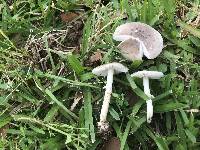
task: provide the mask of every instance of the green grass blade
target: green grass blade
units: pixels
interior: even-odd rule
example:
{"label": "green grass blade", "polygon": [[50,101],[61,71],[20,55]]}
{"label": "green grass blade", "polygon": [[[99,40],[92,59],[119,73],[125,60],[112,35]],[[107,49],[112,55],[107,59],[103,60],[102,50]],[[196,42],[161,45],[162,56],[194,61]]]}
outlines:
{"label": "green grass blade", "polygon": [[185,141],[186,141],[186,135],[184,131],[184,125],[178,112],[173,113],[175,114],[176,124],[177,131],[179,138],[180,143],[182,146],[183,147],[186,149],[187,149],[187,145]]}
{"label": "green grass blade", "polygon": [[146,116],[141,117],[143,116],[139,117],[141,118],[131,118],[130,116],[130,120],[133,122],[132,127],[130,133],[132,134],[136,132],[140,127],[141,129],[141,125],[146,122]]}
{"label": "green grass blade", "polygon": [[127,79],[129,82],[133,91],[140,97],[145,100],[148,100],[148,98],[140,88],[136,86],[136,85],[134,81],[130,75],[131,74],[126,74]]}
{"label": "green grass blade", "polygon": [[178,21],[177,23],[180,27],[189,32],[195,36],[199,38],[200,38],[200,29],[195,28],[190,25],[188,25],[188,24],[181,21]]}
{"label": "green grass blade", "polygon": [[148,136],[152,138],[155,142],[159,150],[169,150],[169,148],[167,144],[166,139],[165,139],[162,137],[158,135],[155,135],[148,127],[144,127],[144,130]]}
{"label": "green grass blade", "polygon": [[120,118],[118,112],[116,111],[115,110],[113,107],[110,107],[109,112],[114,119],[116,120],[120,120]]}
{"label": "green grass blade", "polygon": [[50,90],[46,89],[45,92],[51,99],[53,102],[54,102],[68,114],[74,118],[74,119],[78,120],[78,116],[77,116],[68,109],[54,96]]}
{"label": "green grass blade", "polygon": [[85,83],[81,82],[72,80],[62,77],[54,75],[47,73],[42,73],[41,71],[37,71],[36,74],[36,76],[41,77],[45,77],[51,79],[60,81],[65,82],[71,85],[78,86],[83,86],[95,88],[99,88],[98,87],[91,85],[93,84]]}
{"label": "green grass blade", "polygon": [[11,119],[13,119],[9,116],[4,114],[0,116],[0,128],[1,128],[10,122],[11,122]]}
{"label": "green grass blade", "polygon": [[84,71],[84,67],[82,66],[80,61],[78,60],[76,56],[72,54],[68,54],[67,59],[70,66],[77,74],[77,75],[81,75]]}
{"label": "green grass blade", "polygon": [[177,102],[172,101],[164,104],[159,104],[154,107],[154,111],[157,112],[167,112],[176,110],[184,108],[187,108],[188,106],[189,105]]}
{"label": "green grass blade", "polygon": [[49,111],[48,112],[44,119],[45,122],[49,122],[53,120],[58,112],[59,108],[59,106],[57,105],[53,105]]}
{"label": "green grass blade", "polygon": [[89,16],[86,22],[84,27],[82,40],[81,51],[82,55],[84,55],[88,52],[89,48],[89,39],[92,32],[92,23],[93,15]]}
{"label": "green grass blade", "polygon": [[88,87],[87,89],[84,89],[84,110],[85,118],[84,116],[85,120],[85,127],[89,129],[89,131],[92,143],[96,142],[95,141],[95,137],[94,126],[93,122],[92,109],[91,99],[92,99],[91,91]]}
{"label": "green grass blade", "polygon": [[195,135],[191,134],[193,133],[189,131],[191,130],[186,129],[185,132],[185,133],[192,143],[196,143],[197,140],[196,139]]}
{"label": "green grass blade", "polygon": [[121,140],[120,150],[124,150],[124,149],[128,135],[131,128],[132,121],[130,120],[129,120],[126,126],[125,130],[123,134],[123,136]]}

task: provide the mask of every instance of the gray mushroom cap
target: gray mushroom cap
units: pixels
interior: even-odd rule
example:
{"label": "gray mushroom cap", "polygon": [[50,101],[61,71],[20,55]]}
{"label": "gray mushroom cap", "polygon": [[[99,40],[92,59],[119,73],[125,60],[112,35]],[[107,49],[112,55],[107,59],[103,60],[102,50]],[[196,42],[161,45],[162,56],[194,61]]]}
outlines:
{"label": "gray mushroom cap", "polygon": [[147,77],[153,79],[159,79],[165,75],[161,72],[155,71],[150,71],[142,70],[144,71],[139,71],[135,73],[134,73],[130,76],[135,77],[142,78]]}
{"label": "gray mushroom cap", "polygon": [[118,47],[121,51],[121,54],[127,59],[132,61],[133,60],[142,60],[143,54],[143,53],[140,49],[141,44],[138,41],[138,40],[130,38],[130,39],[124,41],[119,44]]}
{"label": "gray mushroom cap", "polygon": [[114,63],[105,64],[97,67],[92,70],[92,73],[98,76],[107,76],[109,70],[113,69],[114,70],[114,74],[117,74],[123,72],[128,72],[128,68],[123,65],[119,63],[113,62]]}
{"label": "gray mushroom cap", "polygon": [[163,41],[162,37],[160,33],[150,26],[146,24],[138,22],[130,22],[132,23],[128,23],[118,26],[120,27],[117,27],[113,35],[113,39],[117,41],[123,41],[127,40],[131,38],[136,39],[138,39],[143,42],[143,43],[146,48],[146,50],[144,50],[144,55],[149,59],[153,59],[157,57],[161,52],[163,47]]}

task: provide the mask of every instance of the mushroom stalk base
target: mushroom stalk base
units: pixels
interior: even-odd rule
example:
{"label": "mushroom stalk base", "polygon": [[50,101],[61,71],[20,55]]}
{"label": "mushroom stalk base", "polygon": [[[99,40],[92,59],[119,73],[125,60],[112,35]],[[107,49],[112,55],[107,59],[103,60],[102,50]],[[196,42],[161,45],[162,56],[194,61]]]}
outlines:
{"label": "mushroom stalk base", "polygon": [[102,109],[101,107],[100,122],[98,124],[100,128],[100,129],[107,128],[109,127],[103,127],[104,125],[104,123],[105,125],[107,121],[106,120],[109,106],[111,94],[112,92],[112,88],[113,78],[114,70],[110,70],[108,71],[107,80],[106,89],[103,102]]}
{"label": "mushroom stalk base", "polygon": [[152,119],[153,115],[153,106],[151,98],[152,96],[150,93],[149,82],[149,78],[145,77],[143,79],[144,92],[150,99],[146,101],[147,107],[147,122],[150,123]]}
{"label": "mushroom stalk base", "polygon": [[147,107],[147,122],[150,123],[151,123],[151,122],[153,115],[153,107],[152,100],[150,99],[146,101]]}

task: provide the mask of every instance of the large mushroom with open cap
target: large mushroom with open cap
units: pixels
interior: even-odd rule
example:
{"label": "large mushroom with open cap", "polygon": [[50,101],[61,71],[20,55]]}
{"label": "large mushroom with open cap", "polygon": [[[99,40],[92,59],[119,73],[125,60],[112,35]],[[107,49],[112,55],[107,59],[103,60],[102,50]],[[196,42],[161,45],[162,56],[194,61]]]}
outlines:
{"label": "large mushroom with open cap", "polygon": [[98,123],[98,127],[99,125],[100,132],[106,132],[108,130],[109,126],[108,122],[106,120],[109,106],[111,94],[112,94],[112,87],[113,79],[113,75],[116,74],[123,72],[127,72],[128,70],[128,68],[123,65],[119,63],[114,62],[112,63],[111,63],[103,65],[97,67],[92,70],[92,73],[98,76],[107,76],[107,80],[105,93],[103,103],[101,110],[100,117],[100,121]]}
{"label": "large mushroom with open cap", "polygon": [[153,106],[152,101],[153,95],[151,95],[150,90],[149,83],[149,79],[159,79],[165,75],[161,72],[155,71],[150,71],[142,70],[144,71],[139,71],[135,73],[134,73],[130,76],[134,77],[143,78],[143,81],[144,93],[150,98],[146,101],[147,105],[147,122],[150,123],[153,116]]}
{"label": "large mushroom with open cap", "polygon": [[149,59],[153,59],[157,57],[161,52],[163,47],[163,41],[162,37],[160,33],[150,26],[146,24],[138,22],[130,22],[132,23],[128,23],[118,26],[120,27],[117,27],[113,35],[113,39],[117,41],[122,41],[118,46],[121,51],[122,55],[129,60],[141,60],[143,55],[144,55]]}

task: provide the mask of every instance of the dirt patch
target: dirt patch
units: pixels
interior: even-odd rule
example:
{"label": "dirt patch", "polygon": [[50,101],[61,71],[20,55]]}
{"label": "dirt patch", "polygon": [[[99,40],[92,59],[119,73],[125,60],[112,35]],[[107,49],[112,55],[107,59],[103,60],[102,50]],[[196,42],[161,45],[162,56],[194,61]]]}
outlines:
{"label": "dirt patch", "polygon": [[70,17],[66,15],[62,14],[61,19],[65,24],[66,22],[66,26],[64,26],[64,29],[56,30],[54,29],[50,31],[43,32],[37,33],[39,34],[34,34],[31,32],[27,41],[25,45],[25,49],[28,51],[31,56],[31,60],[34,64],[36,68],[40,69],[43,71],[47,71],[48,69],[52,69],[51,67],[52,59],[55,64],[61,63],[63,63],[59,61],[62,59],[58,59],[59,55],[61,55],[65,54],[69,52],[78,53],[80,52],[80,44],[82,35],[83,27],[83,21],[80,19],[70,22],[74,17],[78,17],[78,14],[75,15],[75,14]]}
{"label": "dirt patch", "polygon": [[111,139],[106,142],[105,143],[103,147],[102,146],[102,150],[120,150],[120,140],[116,137],[112,137]]}

